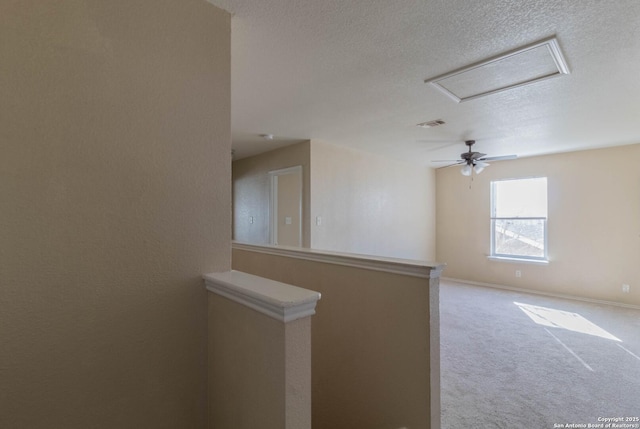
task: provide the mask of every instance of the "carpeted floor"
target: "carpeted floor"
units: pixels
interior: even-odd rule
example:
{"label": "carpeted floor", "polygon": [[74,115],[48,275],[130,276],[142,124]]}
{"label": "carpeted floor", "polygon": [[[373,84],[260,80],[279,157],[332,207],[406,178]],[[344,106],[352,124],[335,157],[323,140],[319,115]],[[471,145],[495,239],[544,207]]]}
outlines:
{"label": "carpeted floor", "polygon": [[[540,429],[565,427],[569,424],[582,425],[606,423],[598,419],[622,417],[640,418],[640,310],[601,305],[466,285],[449,281],[441,281],[441,323],[442,429],[480,428],[507,428]],[[638,426],[626,426],[640,428],[640,421],[619,422]]]}

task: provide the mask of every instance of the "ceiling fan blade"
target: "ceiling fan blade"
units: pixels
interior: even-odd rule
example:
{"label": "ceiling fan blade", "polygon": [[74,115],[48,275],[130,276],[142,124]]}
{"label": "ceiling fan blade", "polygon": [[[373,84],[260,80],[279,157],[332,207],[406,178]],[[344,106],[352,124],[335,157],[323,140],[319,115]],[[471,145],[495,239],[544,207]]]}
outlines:
{"label": "ceiling fan blade", "polygon": [[437,166],[434,167],[437,168],[447,168],[449,167],[462,165],[466,163],[466,161],[462,160],[438,160],[436,161],[431,161],[434,162],[440,162],[445,163],[443,162],[449,163],[449,165]]}
{"label": "ceiling fan blade", "polygon": [[450,167],[462,165],[466,163],[465,161],[459,161],[451,164],[439,167],[436,168],[448,168]]}
{"label": "ceiling fan blade", "polygon": [[486,156],[486,154],[478,152],[472,152],[470,158],[474,160],[478,160]]}
{"label": "ceiling fan blade", "polygon": [[517,157],[517,155],[506,155],[504,156],[500,156],[486,157],[478,159],[476,160],[481,161],[490,161],[507,160],[516,159]]}

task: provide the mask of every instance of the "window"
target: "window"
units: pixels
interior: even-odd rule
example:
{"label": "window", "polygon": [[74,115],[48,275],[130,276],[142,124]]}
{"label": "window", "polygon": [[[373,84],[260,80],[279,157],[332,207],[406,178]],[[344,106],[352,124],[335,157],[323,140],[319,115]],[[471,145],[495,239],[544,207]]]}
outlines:
{"label": "window", "polygon": [[547,261],[547,177],[535,178],[504,180],[491,182],[491,257],[497,257]]}

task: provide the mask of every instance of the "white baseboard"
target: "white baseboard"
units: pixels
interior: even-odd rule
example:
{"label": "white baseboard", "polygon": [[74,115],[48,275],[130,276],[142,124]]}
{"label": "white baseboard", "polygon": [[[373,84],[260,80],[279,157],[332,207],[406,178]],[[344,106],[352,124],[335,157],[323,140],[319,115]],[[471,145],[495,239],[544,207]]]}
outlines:
{"label": "white baseboard", "polygon": [[608,305],[631,309],[640,310],[640,306],[612,301],[594,299],[572,295],[561,294],[550,292],[546,292],[529,289],[515,287],[511,286],[465,280],[445,277],[441,277],[440,281],[449,281],[477,286],[486,287],[511,291],[552,297],[584,302],[599,304],[604,305]]}

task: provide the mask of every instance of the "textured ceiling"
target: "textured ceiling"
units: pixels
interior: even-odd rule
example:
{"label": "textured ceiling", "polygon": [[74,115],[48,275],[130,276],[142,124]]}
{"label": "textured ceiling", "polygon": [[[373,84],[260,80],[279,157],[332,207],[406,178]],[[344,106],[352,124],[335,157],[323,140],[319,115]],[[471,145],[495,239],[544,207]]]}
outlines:
{"label": "textured ceiling", "polygon": [[[462,140],[477,139],[474,149],[492,155],[516,154],[526,156],[640,142],[640,0],[576,0],[538,1],[488,0],[479,1],[441,0],[209,0],[232,14],[232,136],[237,159],[298,141],[314,139],[429,165],[432,159],[455,158],[466,149]],[[459,104],[423,81],[555,34],[569,66],[570,74]],[[437,128],[421,129],[415,124],[439,118],[447,123]],[[274,141],[261,140],[259,134],[274,134]]]}

